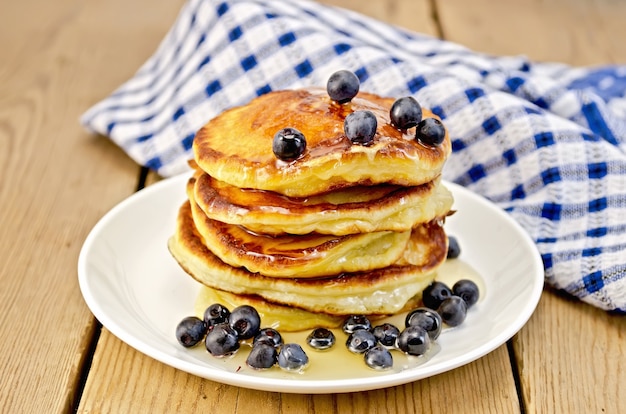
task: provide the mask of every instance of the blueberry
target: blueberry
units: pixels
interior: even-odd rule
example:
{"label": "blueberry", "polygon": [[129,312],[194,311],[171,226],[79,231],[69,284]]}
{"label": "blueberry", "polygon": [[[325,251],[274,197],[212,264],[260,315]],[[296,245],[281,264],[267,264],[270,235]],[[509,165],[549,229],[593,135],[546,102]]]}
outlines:
{"label": "blueberry", "polygon": [[392,125],[401,130],[406,130],[417,125],[422,119],[422,109],[418,102],[412,97],[408,96],[397,99],[393,104],[390,110],[390,118]]}
{"label": "blueberry", "polygon": [[265,343],[258,343],[253,346],[246,360],[246,364],[250,367],[254,369],[267,369],[272,367],[277,361],[278,353],[277,349],[273,346]]}
{"label": "blueberry", "polygon": [[475,304],[478,300],[479,296],[479,289],[477,285],[472,281],[467,279],[461,279],[454,284],[452,288],[453,294],[462,298],[466,303],[468,309]]}
{"label": "blueberry", "polygon": [[448,245],[447,258],[451,259],[456,258],[460,255],[461,251],[459,243],[456,237],[452,236],[448,236]]}
{"label": "blueberry", "polygon": [[419,307],[409,312],[405,319],[405,327],[414,326],[419,326],[426,330],[426,331],[432,340],[436,340],[440,334],[442,329],[442,318],[437,312],[432,309],[425,307]]}
{"label": "blueberry", "polygon": [[369,330],[372,326],[370,321],[367,316],[363,315],[349,315],[344,321],[342,328],[345,333],[349,334],[357,330],[362,329]]}
{"label": "blueberry", "polygon": [[236,352],[240,348],[238,333],[231,326],[226,323],[222,323],[214,326],[212,330],[207,333],[205,340],[205,345],[208,352],[212,355],[218,357],[228,356]]}
{"label": "blueberry", "polygon": [[293,343],[289,343],[282,346],[278,355],[278,365],[283,369],[289,371],[299,371],[307,367],[309,361],[308,357],[300,345]]}
{"label": "blueberry", "polygon": [[347,349],[354,353],[364,353],[369,349],[374,347],[377,343],[376,337],[372,334],[369,330],[359,329],[350,334],[346,342]]}
{"label": "blueberry", "polygon": [[422,300],[425,306],[434,310],[436,310],[443,301],[444,300],[452,296],[452,292],[450,288],[445,284],[441,282],[435,281],[428,286],[423,290],[422,295]]}
{"label": "blueberry", "polygon": [[442,320],[448,325],[453,327],[462,324],[466,317],[467,306],[464,300],[458,296],[452,296],[444,300],[436,311],[441,315]]}
{"label": "blueberry", "polygon": [[419,326],[409,326],[402,331],[399,336],[397,342],[397,348],[410,355],[418,356],[423,355],[427,352],[431,344],[431,340],[426,330]]}
{"label": "blueberry", "polygon": [[276,330],[272,328],[262,328],[259,332],[253,339],[253,346],[263,343],[275,347],[279,347],[283,342],[281,334]]}
{"label": "blueberry", "polygon": [[381,345],[377,345],[365,352],[364,359],[368,367],[378,370],[385,370],[390,369],[393,365],[393,358],[391,353],[388,349]]}
{"label": "blueberry", "polygon": [[397,338],[400,332],[398,328],[394,325],[390,323],[383,323],[383,324],[376,326],[372,329],[372,333],[379,343],[385,346],[394,346]]}
{"label": "blueberry", "polygon": [[252,338],[258,334],[260,330],[260,317],[256,309],[249,305],[242,305],[234,308],[229,317],[229,324],[238,334],[240,340]]}
{"label": "blueberry", "polygon": [[307,144],[306,139],[303,133],[296,129],[287,127],[276,132],[273,139],[272,150],[276,157],[284,161],[292,161],[300,157],[305,151]]}
{"label": "blueberry", "polygon": [[341,70],[332,74],[329,78],[327,84],[327,93],[331,99],[341,104],[349,102],[357,95],[360,87],[360,82],[357,76],[353,72],[346,70]]}
{"label": "blueberry", "polygon": [[190,347],[194,346],[203,339],[207,331],[207,325],[200,319],[194,316],[189,316],[180,321],[176,328],[176,338],[181,345],[185,347]]}
{"label": "blueberry", "polygon": [[226,322],[230,314],[229,309],[218,303],[216,303],[211,305],[205,310],[204,315],[204,321],[209,329],[213,326],[217,324]]}
{"label": "blueberry", "polygon": [[360,110],[351,113],[344,119],[344,133],[350,140],[354,144],[368,145],[372,142],[376,132],[377,124],[377,120],[375,116],[371,111],[365,110]]}
{"label": "blueberry", "polygon": [[323,350],[328,349],[334,345],[336,341],[335,335],[329,329],[323,328],[315,328],[307,337],[307,341],[308,345],[315,349],[319,350]]}
{"label": "blueberry", "polygon": [[416,139],[425,144],[431,146],[435,146],[440,145],[443,141],[445,137],[445,129],[442,123],[438,119],[434,118],[426,118],[419,122],[416,129]]}

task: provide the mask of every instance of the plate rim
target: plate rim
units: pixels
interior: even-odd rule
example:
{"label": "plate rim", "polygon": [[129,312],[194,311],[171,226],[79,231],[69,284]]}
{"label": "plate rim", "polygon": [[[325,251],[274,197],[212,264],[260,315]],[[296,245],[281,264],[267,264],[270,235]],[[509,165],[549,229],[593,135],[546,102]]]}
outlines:
{"label": "plate rim", "polygon": [[264,391],[319,394],[364,391],[401,385],[452,370],[481,358],[502,345],[516,334],[523,327],[533,314],[539,302],[544,286],[543,264],[536,246],[522,226],[498,206],[472,191],[453,182],[442,181],[455,195],[459,194],[501,216],[508,226],[512,226],[526,247],[532,250],[532,268],[536,268],[533,273],[532,288],[529,293],[528,301],[511,323],[490,340],[464,354],[432,366],[421,366],[379,376],[361,377],[355,382],[355,378],[314,380],[299,379],[295,381],[282,378],[273,378],[242,374],[199,365],[176,357],[161,350],[125,331],[100,305],[97,298],[89,288],[89,273],[87,269],[91,251],[99,234],[116,216],[142,199],[160,192],[174,191],[179,183],[181,188],[189,177],[190,173],[183,173],[176,176],[164,179],[134,193],[117,204],[100,218],[86,237],[80,251],[78,259],[78,283],[84,300],[92,313],[100,323],[116,337],[141,353],[169,366],[200,377],[226,384]]}

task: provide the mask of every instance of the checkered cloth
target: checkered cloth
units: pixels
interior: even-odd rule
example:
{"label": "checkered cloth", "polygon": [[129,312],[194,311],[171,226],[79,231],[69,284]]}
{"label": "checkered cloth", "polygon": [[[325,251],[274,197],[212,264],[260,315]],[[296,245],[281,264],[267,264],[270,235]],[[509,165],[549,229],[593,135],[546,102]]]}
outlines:
{"label": "checkered cloth", "polygon": [[263,0],[249,1],[190,0],[154,54],[128,82],[83,114],[81,121],[87,129],[110,137],[136,161],[167,177],[187,170],[194,133],[211,118],[228,108],[273,90],[325,84],[330,74],[339,69],[351,69],[361,79],[361,89],[387,96],[411,95],[442,118],[452,138],[453,152],[445,168],[443,177],[462,185],[498,204],[525,228],[536,243],[544,261],[546,283],[595,306],[619,313],[626,313],[626,203],[626,67],[574,68],[557,64],[539,64],[520,57],[496,57],[480,54],[453,43],[406,31],[348,11],[304,1]]}

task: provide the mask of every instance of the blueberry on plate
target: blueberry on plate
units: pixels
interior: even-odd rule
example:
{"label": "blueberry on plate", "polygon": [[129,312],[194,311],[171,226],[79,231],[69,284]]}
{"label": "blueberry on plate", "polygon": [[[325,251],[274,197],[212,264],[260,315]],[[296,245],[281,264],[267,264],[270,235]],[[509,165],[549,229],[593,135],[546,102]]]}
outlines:
{"label": "blueberry on plate", "polygon": [[384,346],[394,346],[396,342],[398,336],[400,332],[398,328],[394,325],[390,323],[384,323],[374,327],[371,332],[380,344]]}
{"label": "blueberry on plate", "polygon": [[439,336],[442,330],[442,324],[443,322],[441,317],[435,310],[425,307],[420,307],[415,309],[414,309],[408,313],[405,319],[405,327],[414,326],[419,326],[425,329],[432,340],[436,340]]}
{"label": "blueberry on plate", "polygon": [[441,304],[437,310],[441,317],[443,321],[448,325],[452,327],[458,326],[465,320],[467,311],[467,305],[465,301],[458,296],[453,295],[449,298],[445,299]]}
{"label": "blueberry on plate", "polygon": [[416,139],[426,145],[431,146],[436,146],[440,145],[443,141],[445,137],[445,129],[442,123],[438,119],[434,118],[426,118],[418,123],[416,130]]}
{"label": "blueberry on plate", "polygon": [[282,346],[278,355],[278,359],[277,359],[279,367],[287,371],[301,371],[309,364],[309,360],[307,355],[299,344],[293,343],[289,343]]}
{"label": "blueberry on plate", "polygon": [[231,313],[228,320],[230,326],[238,333],[239,338],[240,340],[252,338],[258,334],[260,330],[260,317],[255,308],[249,305],[241,305],[234,309]]}
{"label": "blueberry on plate", "polygon": [[390,118],[392,125],[401,130],[406,130],[416,126],[422,119],[422,109],[416,99],[410,96],[406,96],[396,100],[391,107],[390,112]]}
{"label": "blueberry on plate", "polygon": [[364,357],[365,362],[367,366],[373,369],[378,370],[385,370],[390,369],[393,365],[393,357],[391,353],[388,349],[383,346],[379,344],[365,352]]}
{"label": "blueberry on plate", "polygon": [[327,92],[330,98],[340,104],[350,102],[358,93],[360,86],[360,82],[357,76],[353,72],[346,70],[339,70],[330,76],[327,83]]}
{"label": "blueberry on plate", "polygon": [[461,279],[454,284],[452,288],[453,294],[462,298],[466,303],[468,309],[477,302],[479,298],[479,289],[475,282],[467,279]]}
{"label": "blueberry on plate", "polygon": [[346,342],[346,346],[348,350],[354,353],[361,354],[374,347],[377,343],[376,337],[372,334],[369,330],[359,329],[350,334]]}
{"label": "blueberry on plate", "polygon": [[275,347],[278,347],[283,344],[283,340],[281,335],[276,329],[270,328],[262,328],[259,332],[253,339],[253,346],[262,343]]}
{"label": "blueberry on plate", "polygon": [[460,245],[457,238],[453,236],[448,236],[448,245],[447,258],[450,259],[458,258],[460,256],[461,250]]}
{"label": "blueberry on plate", "polygon": [[315,328],[307,337],[307,344],[313,348],[319,350],[325,350],[331,348],[335,344],[336,340],[335,336],[332,331],[326,328]]}
{"label": "blueberry on plate", "polygon": [[443,301],[453,295],[451,290],[444,282],[434,281],[423,290],[422,295],[422,301],[426,307],[436,310]]}
{"label": "blueberry on plate", "polygon": [[205,345],[208,352],[212,355],[218,357],[225,357],[233,354],[240,348],[239,338],[237,333],[228,323],[223,323],[214,326],[212,330],[207,333],[205,340]]}
{"label": "blueberry on plate", "polygon": [[209,306],[205,311],[203,317],[205,323],[209,329],[213,326],[222,323],[226,322],[230,313],[229,309],[222,305],[223,304],[215,303]]}
{"label": "blueberry on plate", "polygon": [[246,360],[246,364],[250,367],[258,370],[271,368],[273,366],[277,363],[278,352],[275,346],[264,343],[256,343],[252,348]]}
{"label": "blueberry on plate", "polygon": [[185,347],[190,347],[194,346],[203,339],[207,331],[207,325],[200,319],[194,316],[189,316],[180,321],[176,328],[176,338],[181,345]]}
{"label": "blueberry on plate", "polygon": [[402,331],[399,336],[397,342],[397,348],[409,355],[420,356],[425,354],[431,346],[431,340],[426,330],[419,326],[409,326]]}
{"label": "blueberry on plate", "polygon": [[372,142],[376,132],[377,126],[377,120],[375,115],[371,111],[365,110],[360,110],[351,113],[344,119],[344,133],[350,140],[354,144],[368,145]]}
{"label": "blueberry on plate", "polygon": [[304,134],[295,128],[286,127],[276,132],[273,138],[272,149],[276,157],[284,161],[292,161],[300,157],[305,151],[307,144]]}
{"label": "blueberry on plate", "polygon": [[367,316],[363,315],[349,315],[344,321],[342,328],[345,333],[349,334],[357,330],[362,329],[368,330],[372,328],[371,322]]}

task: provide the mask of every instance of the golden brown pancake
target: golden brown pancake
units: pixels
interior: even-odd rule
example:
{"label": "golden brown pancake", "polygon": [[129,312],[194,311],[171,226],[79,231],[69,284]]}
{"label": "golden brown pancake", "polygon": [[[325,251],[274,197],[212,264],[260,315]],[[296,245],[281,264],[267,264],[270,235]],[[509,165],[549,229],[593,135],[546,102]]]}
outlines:
{"label": "golden brown pancake", "polygon": [[314,196],[296,198],[269,191],[238,188],[217,180],[207,174],[199,172],[196,177],[193,195],[196,202],[209,218],[226,223],[242,226],[254,232],[274,235],[286,233],[293,234],[303,234],[314,233],[340,235],[381,231],[405,231],[419,224],[447,214],[451,207],[453,200],[451,193],[442,185],[438,179],[419,186],[405,187],[387,184],[348,187]]}
{"label": "golden brown pancake", "polygon": [[[287,306],[268,301],[258,295],[239,295],[202,285],[195,304],[195,313],[201,318],[207,307],[218,302],[230,310],[242,305],[249,305],[255,307],[261,318],[264,327],[270,327],[278,329],[282,332],[304,331],[320,327],[331,328],[340,328],[346,317],[345,315],[331,315],[321,312],[312,312],[292,306]],[[420,294],[409,300],[400,312],[408,311],[420,305]],[[373,322],[389,315],[368,315],[369,319]]]}
{"label": "golden brown pancake", "polygon": [[241,295],[258,295],[270,302],[333,315],[366,314],[392,314],[401,311],[407,302],[418,295],[434,278],[436,269],[445,259],[447,248],[447,238],[440,224],[436,221],[430,222],[421,236],[425,238],[423,254],[427,261],[419,266],[412,265],[402,266],[395,265],[367,272],[344,273],[324,278],[274,278],[227,265],[209,250],[196,229],[192,216],[190,202],[186,201],[180,208],[174,236],[170,238],[168,245],[171,253],[185,271],[201,283],[207,286]]}
{"label": "golden brown pancake", "polygon": [[[229,109],[211,120],[196,134],[193,145],[194,157],[200,168],[216,179],[236,187],[273,191],[293,197],[304,197],[356,185],[394,184],[404,186],[415,186],[430,182],[439,176],[452,147],[447,133],[442,144],[434,147],[423,144],[415,139],[415,130],[401,131],[390,125],[389,111],[394,99],[361,92],[348,104],[338,104],[330,99],[325,89],[309,89],[276,91],[260,96],[244,106]],[[379,123],[372,145],[353,144],[344,134],[343,124],[346,116],[356,110],[368,110],[374,113]],[[287,162],[277,159],[272,150],[272,142],[276,131],[286,127],[296,128],[306,136],[307,148],[298,160]],[[423,118],[436,117],[430,111],[423,109]]]}
{"label": "golden brown pancake", "polygon": [[411,236],[411,230],[400,232],[386,231],[339,236],[314,234],[272,236],[252,233],[239,226],[224,223],[207,218],[197,204],[192,204],[192,210],[197,229],[213,253],[229,265],[236,267],[243,267],[254,273],[258,272],[271,277],[296,278],[304,278],[328,276],[344,272],[365,271],[388,266],[394,263],[401,257]]}
{"label": "golden brown pancake", "polygon": [[195,313],[199,316],[203,315],[206,308],[215,303],[221,304],[229,309],[233,309],[242,305],[249,305],[254,307],[260,315],[264,327],[270,327],[278,329],[282,332],[299,331],[321,327],[330,328],[335,328],[340,326],[345,318],[343,315],[331,315],[319,312],[315,313],[292,306],[287,306],[268,301],[261,297],[256,295],[240,295],[208,287],[203,285],[197,297],[195,307]]}
{"label": "golden brown pancake", "polygon": [[389,266],[398,260],[403,253],[411,236],[411,230],[400,232],[386,231],[354,234],[345,236],[323,235],[315,233],[300,235],[283,235],[275,236],[253,233],[240,226],[225,223],[209,219],[194,201],[193,194],[189,196],[193,220],[196,228],[210,250],[223,261],[234,267],[243,267],[252,272],[274,277],[306,278],[333,275],[344,272],[364,271]]}
{"label": "golden brown pancake", "polygon": [[195,201],[194,183],[195,179],[190,178],[187,188],[194,224],[209,250],[226,263],[235,267],[243,267],[252,272],[274,277],[303,278],[329,276],[346,272],[361,272],[385,267],[394,264],[411,265],[421,265],[429,259],[425,256],[429,251],[428,227],[422,224],[401,232],[386,231],[351,234],[342,236],[326,235],[314,233],[299,235],[270,235],[254,233],[240,226],[209,219]]}

